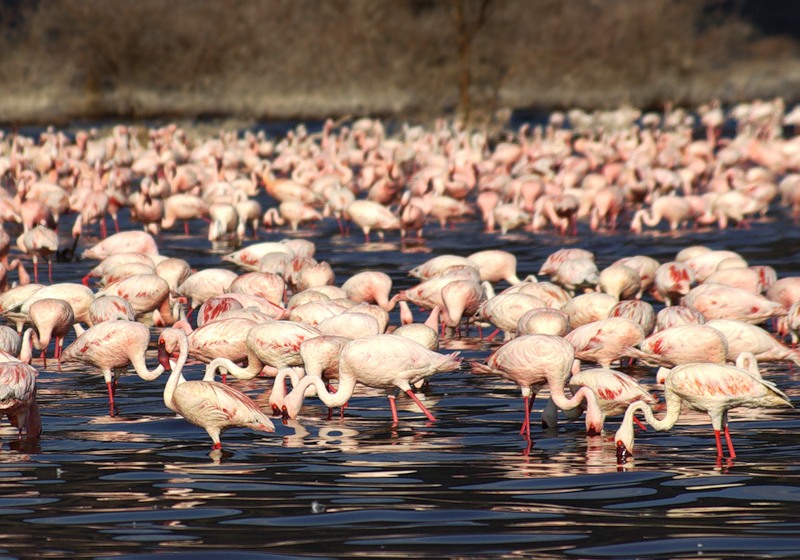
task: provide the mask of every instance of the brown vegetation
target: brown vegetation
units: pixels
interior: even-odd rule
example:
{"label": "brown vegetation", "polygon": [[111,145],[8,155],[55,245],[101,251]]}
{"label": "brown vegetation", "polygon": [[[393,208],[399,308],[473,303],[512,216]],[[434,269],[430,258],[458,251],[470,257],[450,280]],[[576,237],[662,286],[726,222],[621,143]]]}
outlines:
{"label": "brown vegetation", "polygon": [[755,97],[784,96],[790,103],[800,98],[800,60],[795,38],[765,34],[722,0],[450,0],[52,0],[35,2],[6,0],[0,6],[0,49],[0,120],[7,122],[49,122],[75,118],[116,118],[226,116],[248,119],[309,118],[353,114],[422,118],[459,113],[477,123],[503,108],[615,107],[625,103],[659,107],[666,99],[691,106],[715,97],[728,102]]}

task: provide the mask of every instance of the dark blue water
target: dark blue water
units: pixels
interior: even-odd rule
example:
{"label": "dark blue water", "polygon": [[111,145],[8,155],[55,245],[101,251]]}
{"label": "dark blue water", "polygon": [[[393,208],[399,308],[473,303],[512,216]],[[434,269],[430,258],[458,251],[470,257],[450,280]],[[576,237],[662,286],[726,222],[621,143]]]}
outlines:
{"label": "dark blue water", "polygon": [[[542,431],[537,420],[544,401],[535,401],[532,447],[518,435],[523,410],[518,388],[499,378],[472,376],[465,370],[433,377],[425,401],[439,421],[429,423],[408,398],[398,398],[400,423],[394,427],[384,393],[358,388],[343,418],[327,419],[327,408],[310,397],[298,420],[267,435],[236,429],[223,435],[227,455],[212,458],[207,434],[171,413],[161,401],[165,378],[148,383],[131,374],[123,376],[116,396],[121,415],[110,418],[102,377],[64,368],[40,371],[39,400],[45,433],[37,443],[16,442],[15,430],[4,423],[0,453],[0,557],[103,557],[142,558],[166,554],[183,558],[398,557],[414,558],[471,557],[679,558],[684,557],[797,557],[800,553],[800,449],[796,435],[800,420],[795,410],[740,410],[731,412],[731,430],[738,454],[735,463],[718,465],[708,417],[687,411],[672,432],[637,434],[635,462],[617,466],[613,436],[619,419],[609,419],[602,437],[586,437],[581,421]],[[569,245],[594,250],[600,269],[623,256],[645,254],[666,262],[681,248],[696,244],[739,251],[751,264],[773,265],[781,277],[800,273],[800,230],[777,208],[749,230],[707,230],[670,234],[591,233],[582,223],[577,237],[524,233],[484,234],[477,222],[466,220],[449,229],[428,226],[424,242],[403,247],[391,233],[385,243],[364,244],[360,233],[341,238],[334,220],[293,234],[316,242],[318,259],[330,262],[339,285],[355,272],[369,268],[385,271],[394,279],[394,292],[415,284],[406,272],[434,255],[501,248],[517,255],[519,276],[537,272],[548,253]],[[194,267],[228,266],[205,239],[207,225],[197,221],[190,237],[168,232],[158,238],[162,254],[184,258]],[[472,331],[467,337],[444,342],[444,351],[460,349],[466,362],[485,359],[499,343],[485,343]],[[768,364],[763,372],[797,402],[800,383],[797,371],[786,364]],[[53,281],[77,281],[94,262],[57,263]],[[272,381],[262,378],[235,385],[265,405]],[[648,387],[658,392],[653,370],[642,367],[631,371]],[[262,240],[277,240],[293,235],[286,230],[260,234]],[[204,367],[195,364],[184,373],[189,378],[200,378]],[[72,222],[69,216],[61,226],[66,244]]]}

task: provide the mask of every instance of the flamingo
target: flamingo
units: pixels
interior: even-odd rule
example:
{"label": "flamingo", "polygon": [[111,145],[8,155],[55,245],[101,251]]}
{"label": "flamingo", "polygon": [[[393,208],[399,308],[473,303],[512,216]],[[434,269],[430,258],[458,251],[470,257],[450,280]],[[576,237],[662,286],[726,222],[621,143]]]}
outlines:
{"label": "flamingo", "polygon": [[[275,416],[280,416],[286,395],[285,377],[291,377],[293,386],[297,385],[303,376],[317,376],[328,382],[331,379],[338,378],[340,357],[343,349],[352,339],[348,337],[329,335],[321,335],[305,339],[300,345],[299,353],[304,367],[284,367],[279,370],[274,380],[269,402]],[[314,387],[309,386],[305,396],[310,396],[317,391]]]}
{"label": "flamingo", "polygon": [[391,311],[395,305],[395,300],[390,300],[388,296],[392,287],[392,280],[387,274],[377,271],[362,271],[348,278],[341,287],[347,295],[347,298],[357,303],[365,302],[372,303],[376,303],[387,311]]}
{"label": "flamingo", "polygon": [[578,360],[595,362],[606,368],[610,367],[610,364],[626,355],[626,349],[643,341],[645,337],[642,327],[636,322],[630,319],[619,317],[612,317],[582,325],[572,330],[565,335],[565,339],[575,347],[575,358]]}
{"label": "flamingo", "polygon": [[238,379],[252,379],[268,366],[276,374],[278,369],[304,365],[299,352],[302,342],[320,335],[320,331],[312,327],[295,322],[282,320],[256,325],[249,329],[245,342],[246,347],[247,367],[241,367],[235,364],[233,360],[223,357],[218,357],[209,361],[205,371],[204,379],[213,380],[215,375],[218,370],[229,373]]}
{"label": "flamingo", "polygon": [[558,336],[564,336],[570,329],[569,318],[567,314],[560,310],[547,308],[529,310],[521,316],[518,321],[517,332],[520,335],[537,334],[548,334]]}
{"label": "flamingo", "polygon": [[82,333],[62,354],[62,364],[74,363],[92,366],[101,369],[108,390],[109,414],[113,417],[117,413],[114,398],[120,370],[131,365],[139,377],[147,381],[156,379],[165,371],[161,364],[152,370],[148,370],[145,360],[145,355],[150,339],[150,332],[147,326],[133,321],[113,320],[97,324]]}
{"label": "flamingo", "polygon": [[227,269],[217,268],[207,268],[196,272],[187,277],[175,290],[177,294],[188,299],[191,308],[195,309],[212,297],[225,293],[231,284],[237,277],[236,273]]}
{"label": "flamingo", "polygon": [[649,210],[641,209],[635,212],[630,225],[630,230],[636,233],[642,233],[642,224],[652,227],[657,227],[662,220],[667,220],[670,231],[674,231],[685,225],[691,217],[692,213],[691,206],[685,197],[674,195],[664,195],[653,201]]}
{"label": "flamingo", "polygon": [[521,282],[516,273],[517,265],[517,259],[512,253],[500,250],[483,250],[470,255],[466,258],[479,269],[481,281],[487,281],[493,284],[502,280],[504,280],[513,285],[518,284]]}
{"label": "flamingo", "polygon": [[[163,330],[158,340],[158,360],[162,369],[170,371],[170,375],[164,389],[163,397],[165,405],[190,423],[205,429],[213,443],[212,450],[222,450],[220,434],[231,427],[247,427],[257,431],[273,432],[275,428],[272,422],[248,396],[234,388],[213,381],[203,380],[188,381],[183,378],[182,371],[188,356],[188,341],[185,333],[181,329],[169,328]],[[174,367],[169,358],[177,351],[178,355]]]}
{"label": "flamingo", "polygon": [[461,359],[458,352],[445,355],[429,350],[411,339],[390,334],[379,334],[355,340],[349,343],[342,349],[339,365],[339,383],[336,393],[330,394],[321,378],[314,376],[305,376],[285,398],[282,410],[285,419],[296,418],[304,399],[306,389],[311,385],[315,386],[320,399],[330,408],[342,406],[351,398],[357,382],[370,387],[385,389],[389,400],[394,426],[399,422],[395,402],[395,392],[398,388],[408,394],[430,421],[437,420],[413,392],[411,385],[438,373],[458,370]]}
{"label": "flamingo", "polygon": [[645,336],[649,336],[654,330],[656,323],[656,314],[651,303],[637,299],[631,300],[623,300],[616,304],[610,311],[608,317],[624,317],[635,321],[641,326],[644,332]]}
{"label": "flamingo", "polygon": [[27,439],[35,439],[40,436],[42,429],[41,421],[36,400],[36,381],[37,373],[34,368],[18,360],[0,361],[0,414],[6,415],[14,426],[18,428],[20,439],[24,428]]}
{"label": "flamingo", "polygon": [[738,407],[759,408],[793,407],[790,400],[776,385],[745,369],[731,365],[700,362],[680,365],[672,369],[666,376],[664,384],[667,411],[664,419],[657,419],[646,403],[634,402],[627,409],[620,427],[615,435],[618,462],[625,462],[627,456],[633,454],[634,438],[632,429],[634,414],[639,410],[643,411],[646,422],[658,431],[668,431],[678,422],[682,404],[699,412],[706,412],[710,416],[716,440],[717,460],[721,461],[723,454],[720,432],[724,431],[730,459],[736,458],[728,427],[728,410]]}
{"label": "flamingo", "polygon": [[602,415],[596,396],[585,386],[568,399],[563,391],[573,364],[575,352],[573,346],[563,338],[544,334],[533,334],[518,337],[504,344],[491,355],[484,364],[473,363],[472,372],[478,374],[498,374],[519,386],[523,397],[525,413],[519,434],[530,440],[530,414],[532,403],[540,389],[545,386],[549,387],[551,398],[557,407],[563,410],[572,410],[585,400],[587,404],[586,426],[587,434],[596,435],[602,431],[601,419]]}
{"label": "flamingo", "polygon": [[800,352],[786,346],[765,329],[742,321],[730,319],[712,319],[707,322],[706,326],[716,329],[724,335],[728,343],[728,352],[727,359],[732,362],[743,352],[751,352],[758,361],[791,361],[796,365],[800,365]]}
{"label": "flamingo", "polygon": [[127,300],[137,317],[151,312],[158,317],[161,326],[167,323],[171,324],[175,321],[170,306],[170,287],[166,280],[153,273],[135,274],[108,284],[96,293],[96,297],[107,296],[117,296]]}
{"label": "flamingo", "polygon": [[365,236],[365,241],[369,243],[369,233],[373,230],[377,231],[380,239],[383,240],[385,230],[400,230],[400,220],[387,208],[381,204],[370,200],[355,200],[346,208],[346,213],[352,221],[356,223],[362,230]]}
{"label": "flamingo", "polygon": [[50,283],[52,283],[52,263],[51,256],[58,252],[58,237],[57,232],[42,225],[37,225],[21,234],[17,239],[17,247],[24,253],[32,256],[34,272],[34,282],[38,284],[38,261],[41,256],[48,264],[48,278]]}
{"label": "flamingo", "polygon": [[[597,398],[601,413],[600,424],[602,428],[606,417],[624,413],[631,403],[637,401],[642,401],[651,406],[656,404],[658,400],[633,378],[621,372],[608,368],[600,367],[583,370],[572,375],[569,381],[570,390],[574,393],[581,387],[587,387],[591,389]],[[554,402],[550,399],[542,413],[542,423],[545,428],[556,428],[557,408]],[[582,407],[577,407],[565,414],[570,421],[576,419],[582,412]]]}
{"label": "flamingo", "polygon": [[262,242],[253,244],[223,256],[222,260],[233,263],[242,268],[249,271],[259,271],[259,267],[261,259],[268,254],[275,253],[282,253],[287,255],[290,259],[295,257],[295,253],[291,247],[287,244],[279,242]]}
{"label": "flamingo", "polygon": [[50,341],[51,337],[55,338],[55,357],[60,365],[64,338],[71,330],[75,321],[73,310],[70,304],[61,299],[45,298],[33,302],[28,309],[28,319],[37,335],[34,344],[41,351],[45,369],[46,367],[45,353]]}
{"label": "flamingo", "polygon": [[89,324],[94,325],[105,321],[114,320],[119,320],[136,321],[136,314],[128,301],[118,296],[106,295],[93,298],[89,308]]}
{"label": "flamingo", "polygon": [[140,231],[125,231],[111,235],[83,252],[81,258],[88,259],[102,260],[116,253],[129,252],[138,252],[153,255],[158,255],[158,248],[153,236],[146,232]]}
{"label": "flamingo", "polygon": [[601,291],[609,294],[620,300],[627,300],[637,296],[641,291],[641,279],[638,272],[632,268],[622,264],[612,264],[601,271],[598,278],[597,284],[597,288]]}
{"label": "flamingo", "polygon": [[724,363],[730,354],[726,337],[722,332],[707,325],[693,324],[674,326],[661,330],[651,335],[639,343],[638,348],[631,347],[627,349],[627,355],[633,358],[642,360],[645,364],[658,367],[673,367],[680,364],[703,361],[713,363]]}
{"label": "flamingo", "polygon": [[659,266],[655,273],[654,282],[655,295],[657,299],[665,302],[667,306],[677,305],[682,297],[689,293],[691,286],[695,280],[692,270],[685,264],[678,261],[664,263]]}
{"label": "flamingo", "polygon": [[692,308],[682,306],[674,306],[666,307],[659,311],[656,316],[656,325],[655,332],[657,332],[675,326],[694,324],[705,324],[705,318],[702,313]]}
{"label": "flamingo", "polygon": [[683,300],[683,304],[698,310],[708,319],[736,319],[755,324],[762,323],[771,317],[785,315],[789,310],[781,304],[770,300],[765,297],[743,289],[720,284],[702,284],[688,291]]}

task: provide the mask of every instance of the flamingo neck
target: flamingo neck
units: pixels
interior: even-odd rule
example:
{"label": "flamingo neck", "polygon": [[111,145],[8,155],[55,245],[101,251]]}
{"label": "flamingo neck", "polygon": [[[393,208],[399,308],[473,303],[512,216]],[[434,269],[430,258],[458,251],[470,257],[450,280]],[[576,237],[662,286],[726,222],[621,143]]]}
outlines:
{"label": "flamingo neck", "polygon": [[[181,336],[179,340],[179,356],[176,363],[170,362],[171,372],[164,389],[163,399],[166,406],[170,409],[174,411],[176,410],[173,404],[173,395],[178,385],[186,381],[182,375],[182,370],[188,357],[188,340],[185,336]],[[158,366],[163,369],[164,366]]]}

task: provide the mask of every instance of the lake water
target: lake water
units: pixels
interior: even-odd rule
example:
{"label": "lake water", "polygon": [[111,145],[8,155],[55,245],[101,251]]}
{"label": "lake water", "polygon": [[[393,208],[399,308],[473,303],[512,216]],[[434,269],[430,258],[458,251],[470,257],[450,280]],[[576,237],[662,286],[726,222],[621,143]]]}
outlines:
{"label": "lake water", "polygon": [[[176,558],[347,558],[572,557],[577,558],[800,557],[800,449],[795,432],[800,426],[796,410],[738,410],[731,412],[731,430],[739,457],[732,464],[716,465],[714,440],[707,415],[686,412],[672,432],[637,434],[635,462],[617,466],[613,436],[620,418],[609,419],[602,437],[586,437],[582,420],[542,431],[537,420],[545,398],[534,403],[532,447],[518,435],[523,409],[518,387],[496,377],[477,377],[463,371],[433,376],[425,401],[439,421],[430,424],[407,397],[397,398],[401,422],[394,428],[384,393],[358,388],[343,418],[327,419],[327,410],[316,398],[308,398],[298,420],[267,435],[236,428],[224,434],[225,457],[211,457],[208,434],[171,413],[162,402],[165,377],[148,384],[132,374],[122,376],[117,394],[120,415],[110,418],[103,378],[74,369],[58,371],[53,361],[39,376],[39,400],[44,430],[40,441],[16,442],[16,430],[3,423],[0,456],[0,557],[144,558],[168,554]],[[681,248],[696,244],[739,251],[750,263],[772,265],[781,277],[800,273],[800,231],[777,208],[749,230],[707,230],[678,233],[592,233],[582,223],[577,237],[524,233],[484,234],[478,222],[467,220],[450,229],[428,226],[425,242],[401,247],[397,234],[388,234],[386,243],[365,244],[360,232],[342,238],[332,219],[294,234],[316,242],[318,259],[330,262],[339,285],[354,273],[367,268],[385,271],[394,279],[393,293],[415,284],[406,271],[440,253],[468,254],[482,249],[503,248],[517,255],[519,276],[537,272],[547,255],[564,246],[593,250],[600,269],[623,256],[645,254],[666,262]],[[207,225],[197,221],[189,238],[170,231],[157,238],[162,254],[184,258],[195,268],[228,267],[205,239]],[[485,359],[500,343],[485,343],[473,331],[465,338],[444,341],[443,351],[460,350],[466,362]],[[797,403],[800,381],[796,368],[782,363],[765,365],[763,372]],[[53,281],[78,281],[94,262],[56,263]],[[261,378],[235,385],[265,405],[272,380]],[[630,371],[649,388],[658,392],[653,369],[641,367]],[[287,231],[261,232],[261,240],[277,240],[293,235]],[[204,367],[195,364],[183,373],[189,378],[200,378]],[[61,228],[66,244],[73,217],[68,216]],[[81,241],[82,248],[98,240],[89,237]],[[152,349],[147,363],[156,363]]]}

